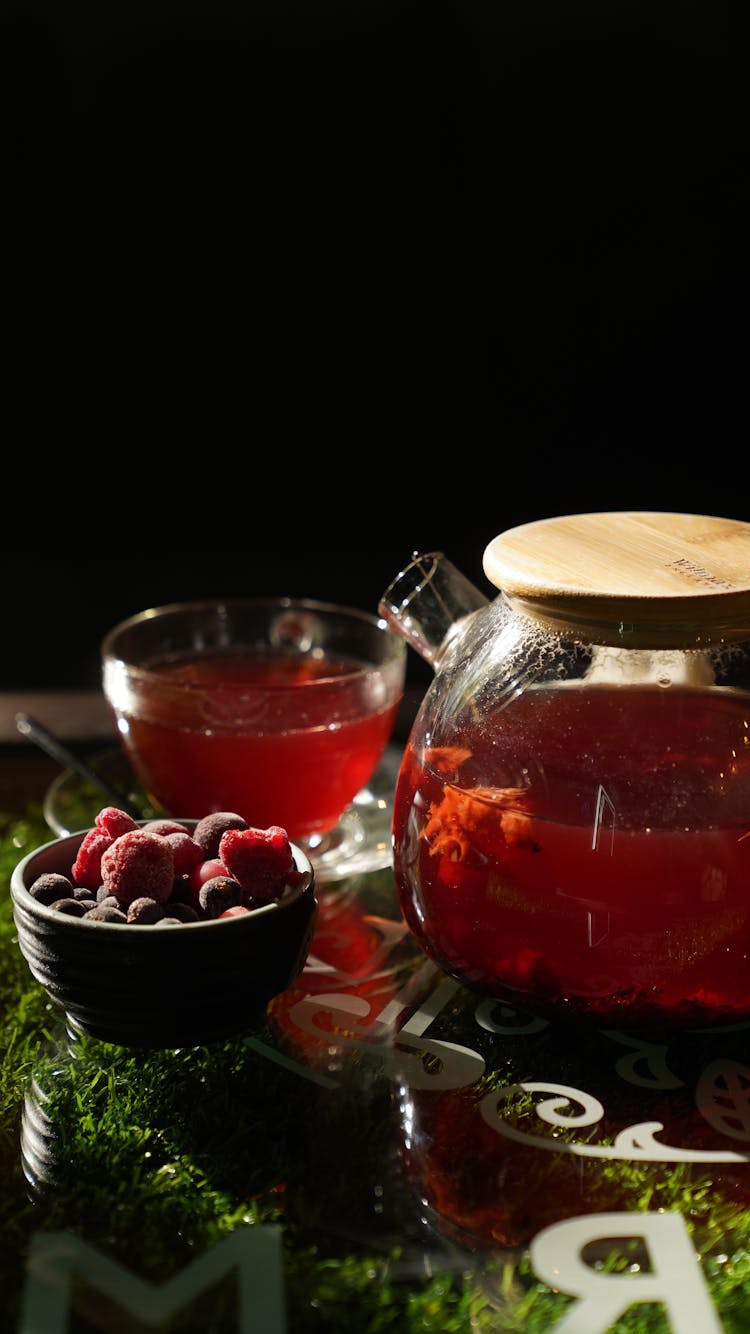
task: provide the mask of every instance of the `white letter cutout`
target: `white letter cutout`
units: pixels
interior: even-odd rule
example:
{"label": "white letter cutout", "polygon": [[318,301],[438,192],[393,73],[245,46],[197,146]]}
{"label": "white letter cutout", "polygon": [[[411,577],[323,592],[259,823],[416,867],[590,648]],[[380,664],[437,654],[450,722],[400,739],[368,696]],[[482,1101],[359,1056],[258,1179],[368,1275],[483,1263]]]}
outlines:
{"label": "white letter cutout", "polygon": [[[564,1221],[546,1228],[535,1237],[529,1248],[532,1265],[538,1277],[555,1289],[580,1298],[548,1334],[605,1334],[632,1303],[663,1302],[674,1334],[722,1334],[722,1326],[715,1311],[682,1216],[677,1213],[629,1213],[625,1212],[583,1216]],[[641,1237],[647,1245],[651,1262],[651,1272],[634,1275],[598,1272],[582,1260],[581,1251],[591,1242],[627,1237]]]}

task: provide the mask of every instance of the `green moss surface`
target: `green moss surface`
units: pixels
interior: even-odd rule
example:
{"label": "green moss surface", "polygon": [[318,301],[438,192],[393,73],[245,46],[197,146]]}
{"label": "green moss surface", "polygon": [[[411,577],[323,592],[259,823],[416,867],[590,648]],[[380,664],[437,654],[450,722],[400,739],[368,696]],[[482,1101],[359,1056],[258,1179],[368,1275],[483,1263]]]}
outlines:
{"label": "green moss surface", "polygon": [[[8,890],[11,871],[22,855],[50,837],[39,808],[30,808],[23,817],[0,816],[0,1283],[4,1304],[2,1329],[19,1329],[31,1242],[42,1233],[66,1232],[154,1285],[164,1283],[237,1230],[273,1224],[281,1229],[287,1330],[300,1334],[485,1334],[485,1330],[543,1334],[562,1319],[572,1299],[536,1280],[525,1249],[462,1247],[443,1237],[404,1178],[393,1111],[393,1088],[384,1070],[354,1051],[334,1088],[302,1076],[293,1063],[268,1059],[275,1037],[265,1026],[244,1040],[166,1052],[132,1051],[68,1034],[64,1018],[31,977],[16,942]],[[603,1207],[610,1194],[632,1210],[679,1209],[687,1223],[725,1334],[750,1328],[750,1210],[713,1188],[711,1174],[680,1164],[642,1164],[613,1160],[601,1168]],[[71,1294],[69,1334],[137,1334],[147,1327],[78,1277]],[[221,1334],[238,1329],[236,1287],[226,1280],[156,1327],[159,1331]],[[660,1306],[632,1305],[616,1324],[617,1334],[671,1334]],[[571,1165],[547,1153],[542,1164],[554,1191],[556,1172]],[[459,1005],[452,1034],[450,1011],[443,1018],[442,1037],[461,1041]],[[640,1263],[625,1247],[605,1262],[614,1267]]]}
{"label": "green moss surface", "polygon": [[[417,1334],[471,1334],[482,1299],[461,1272],[417,1273],[404,1260],[401,1183],[389,1158],[388,1086],[371,1081],[365,1103],[353,1088],[331,1092],[260,1056],[241,1040],[212,1047],[150,1053],[136,1052],[68,1034],[63,1017],[30,975],[16,942],[8,890],[11,871],[21,856],[50,837],[39,809],[32,808],[23,819],[0,817],[0,1230],[0,1285],[4,1302],[3,1328],[17,1328],[31,1238],[40,1232],[68,1231],[153,1284],[165,1281],[238,1228],[277,1223],[282,1227],[287,1324],[290,1332],[401,1331]],[[169,1322],[166,1329],[237,1330],[236,1295],[230,1283],[210,1293]],[[103,1328],[117,1331],[142,1327],[79,1283],[73,1306],[70,1333]],[[27,1177],[22,1164],[24,1103],[39,1127]]]}

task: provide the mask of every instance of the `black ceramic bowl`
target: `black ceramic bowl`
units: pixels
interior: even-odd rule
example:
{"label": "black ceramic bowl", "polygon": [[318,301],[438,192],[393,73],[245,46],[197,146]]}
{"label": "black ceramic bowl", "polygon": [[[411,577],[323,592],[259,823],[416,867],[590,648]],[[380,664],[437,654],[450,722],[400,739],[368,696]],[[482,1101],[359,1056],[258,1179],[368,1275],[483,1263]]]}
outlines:
{"label": "black ceramic bowl", "polygon": [[[109,1043],[145,1048],[197,1046],[239,1035],[261,1022],[270,1000],[288,987],[302,971],[311,942],[317,909],[312,866],[303,852],[292,844],[296,867],[306,878],[277,901],[238,917],[178,925],[131,925],[83,921],[39,904],[27,890],[42,873],[57,872],[68,875],[86,830],[44,844],[18,863],[11,878],[11,895],[19,945],[33,976],[67,1015],[72,1028]],[[180,821],[191,828],[196,821]]]}

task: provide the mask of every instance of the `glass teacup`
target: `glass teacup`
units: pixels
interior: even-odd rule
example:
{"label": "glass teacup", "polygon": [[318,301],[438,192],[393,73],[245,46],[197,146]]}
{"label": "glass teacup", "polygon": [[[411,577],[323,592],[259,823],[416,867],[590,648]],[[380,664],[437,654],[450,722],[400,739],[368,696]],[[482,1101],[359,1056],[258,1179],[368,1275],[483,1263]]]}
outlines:
{"label": "glass teacup", "polygon": [[234,811],[258,828],[278,824],[318,863],[325,854],[330,871],[342,838],[339,826],[345,813],[374,774],[389,742],[403,691],[406,661],[405,645],[381,619],[353,608],[304,599],[262,598],[178,603],[146,610],[110,629],[102,644],[103,689],[117,724],[121,745],[145,791],[162,810],[177,817],[196,818],[216,810]]}

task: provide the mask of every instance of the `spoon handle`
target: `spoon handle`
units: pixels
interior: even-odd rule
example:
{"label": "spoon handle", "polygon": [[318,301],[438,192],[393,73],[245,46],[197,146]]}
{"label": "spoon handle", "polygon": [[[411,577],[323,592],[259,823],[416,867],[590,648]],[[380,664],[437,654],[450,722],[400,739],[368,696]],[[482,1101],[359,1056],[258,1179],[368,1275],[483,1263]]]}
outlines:
{"label": "spoon handle", "polygon": [[15,715],[16,728],[21,735],[34,742],[49,756],[65,767],[73,770],[91,784],[112,804],[131,815],[135,819],[143,819],[143,811],[137,807],[122,793],[113,787],[82,760],[66,748],[61,741],[37,720],[26,713],[20,712]]}

